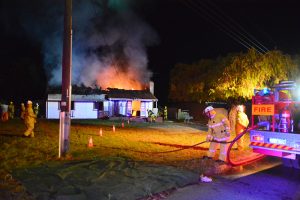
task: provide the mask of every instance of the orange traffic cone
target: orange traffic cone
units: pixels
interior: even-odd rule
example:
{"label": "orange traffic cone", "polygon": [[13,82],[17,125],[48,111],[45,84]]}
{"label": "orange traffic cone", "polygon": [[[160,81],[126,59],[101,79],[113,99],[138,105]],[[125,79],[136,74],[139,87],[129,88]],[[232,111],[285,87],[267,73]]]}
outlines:
{"label": "orange traffic cone", "polygon": [[90,137],[88,143],[88,147],[93,147],[94,145],[93,146],[93,141],[92,137]]}
{"label": "orange traffic cone", "polygon": [[101,127],[99,131],[99,136],[103,136],[103,132]]}
{"label": "orange traffic cone", "polygon": [[112,130],[113,128],[113,132],[115,132],[115,126],[114,124]]}
{"label": "orange traffic cone", "polygon": [[124,128],[124,122],[122,122],[122,128]]}

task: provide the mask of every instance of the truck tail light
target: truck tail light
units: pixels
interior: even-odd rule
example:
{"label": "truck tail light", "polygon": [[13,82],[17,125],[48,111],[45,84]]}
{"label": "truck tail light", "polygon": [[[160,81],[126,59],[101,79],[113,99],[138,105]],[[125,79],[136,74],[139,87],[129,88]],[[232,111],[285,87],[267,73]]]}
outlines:
{"label": "truck tail light", "polygon": [[259,135],[253,135],[252,137],[252,141],[260,142],[264,140],[263,136]]}

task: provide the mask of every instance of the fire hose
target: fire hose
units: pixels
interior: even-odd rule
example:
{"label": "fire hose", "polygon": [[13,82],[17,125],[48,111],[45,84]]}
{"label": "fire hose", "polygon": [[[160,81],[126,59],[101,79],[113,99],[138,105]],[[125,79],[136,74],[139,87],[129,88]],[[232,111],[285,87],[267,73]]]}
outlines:
{"label": "fire hose", "polygon": [[254,126],[250,128],[248,127],[241,133],[237,136],[231,141],[225,143],[230,143],[230,144],[227,151],[227,162],[232,166],[236,166],[245,165],[256,161],[261,159],[265,157],[265,155],[261,154],[253,158],[253,157],[239,162],[235,162],[231,161],[230,156],[230,152],[232,147],[235,143],[236,142],[246,133],[251,130],[255,129],[259,126]]}
{"label": "fire hose", "polygon": [[[251,130],[258,128],[258,126],[254,126],[252,127],[248,127],[241,133],[232,140],[227,142],[221,141],[211,140],[213,141],[202,141],[193,145],[189,146],[185,146],[174,150],[165,151],[155,152],[147,152],[128,149],[127,150],[134,152],[148,154],[159,154],[177,152],[183,150],[192,148],[199,145],[203,144],[207,142],[224,143],[230,144],[227,151],[227,160],[228,164],[232,166],[236,166],[245,165],[256,161],[261,159],[265,157],[265,155],[261,154],[253,158],[253,157],[239,162],[235,162],[230,159],[230,152],[232,148],[233,145],[246,133]],[[108,148],[112,148],[110,147],[105,147]],[[106,148],[103,146],[102,146],[102,147]]]}
{"label": "fire hose", "polygon": [[[239,162],[235,162],[231,160],[230,156],[230,152],[232,148],[233,145],[245,134],[249,131],[257,128],[259,126],[255,126],[251,127],[248,127],[241,133],[232,140],[227,142],[222,142],[213,140],[209,142],[224,143],[228,143],[230,144],[227,151],[227,162],[232,166],[236,166],[245,165],[256,161],[261,159],[265,157],[265,155],[261,154],[253,158],[253,157]],[[192,148],[201,144],[208,142],[209,141],[204,141],[200,142],[191,146],[184,147],[174,150],[159,152],[147,152],[153,154],[168,153],[180,151],[186,149]]]}

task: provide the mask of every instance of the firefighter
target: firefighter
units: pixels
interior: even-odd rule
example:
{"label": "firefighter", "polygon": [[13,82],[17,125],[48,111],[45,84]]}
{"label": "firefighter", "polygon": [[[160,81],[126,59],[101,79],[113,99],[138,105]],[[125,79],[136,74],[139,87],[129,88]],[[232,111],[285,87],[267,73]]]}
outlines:
{"label": "firefighter", "polygon": [[[237,113],[237,106],[234,102],[231,106],[230,110],[228,114],[228,118],[230,123],[231,130],[231,134],[232,136],[236,136],[235,127],[236,127]],[[236,149],[237,149],[237,147],[233,148]]]}
{"label": "firefighter", "polygon": [[[236,136],[237,136],[245,131],[245,130],[248,126],[249,125],[249,121],[247,116],[244,112],[244,106],[242,105],[238,105],[236,108],[237,112],[236,117],[235,130]],[[244,149],[244,136],[242,136],[237,142],[237,147],[240,151]]]}
{"label": "firefighter", "polygon": [[164,109],[164,120],[167,120],[168,119],[168,115],[167,106],[165,106]]}
{"label": "firefighter", "polygon": [[24,122],[27,129],[24,134],[26,137],[31,136],[29,137],[34,137],[34,126],[36,122],[36,115],[34,113],[32,106],[32,101],[29,100],[27,103],[24,119]]}
{"label": "firefighter", "polygon": [[226,161],[228,145],[226,142],[230,139],[230,124],[226,116],[220,113],[217,113],[213,107],[211,106],[207,106],[204,111],[205,115],[209,118],[208,123],[208,134],[206,140],[210,143],[209,150],[207,154],[208,155],[203,157],[205,158],[212,159],[215,155],[218,146],[220,145],[220,150],[219,159],[216,161],[221,164],[227,163],[226,162]]}
{"label": "firefighter", "polygon": [[152,110],[148,110],[150,109],[146,110],[148,111],[148,117],[150,118],[150,122],[155,122],[155,115]]}
{"label": "firefighter", "polygon": [[9,105],[8,106],[8,111],[9,119],[13,119],[14,117],[15,110],[13,102],[11,101]]}
{"label": "firefighter", "polygon": [[229,123],[230,121],[231,133],[233,135],[235,135],[235,128],[234,128],[236,124],[237,112],[237,106],[234,104],[232,104],[228,115]]}
{"label": "firefighter", "polygon": [[36,116],[37,117],[38,117],[39,109],[39,104],[37,102],[36,105],[34,107],[34,112]]}
{"label": "firefighter", "polygon": [[2,112],[1,115],[1,119],[3,122],[8,121],[9,117],[8,119],[8,105],[4,104],[1,104],[1,108]]}
{"label": "firefighter", "polygon": [[21,103],[21,109],[20,118],[24,120],[25,114],[25,109],[26,111],[24,103]]}

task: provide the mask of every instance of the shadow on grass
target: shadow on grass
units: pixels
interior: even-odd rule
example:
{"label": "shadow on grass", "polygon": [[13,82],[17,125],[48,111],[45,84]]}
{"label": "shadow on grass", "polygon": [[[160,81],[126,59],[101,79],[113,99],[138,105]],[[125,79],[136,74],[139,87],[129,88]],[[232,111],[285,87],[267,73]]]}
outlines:
{"label": "shadow on grass", "polygon": [[23,135],[23,131],[22,133],[13,133],[6,130],[0,130],[0,138],[1,136],[8,137],[26,137]]}

